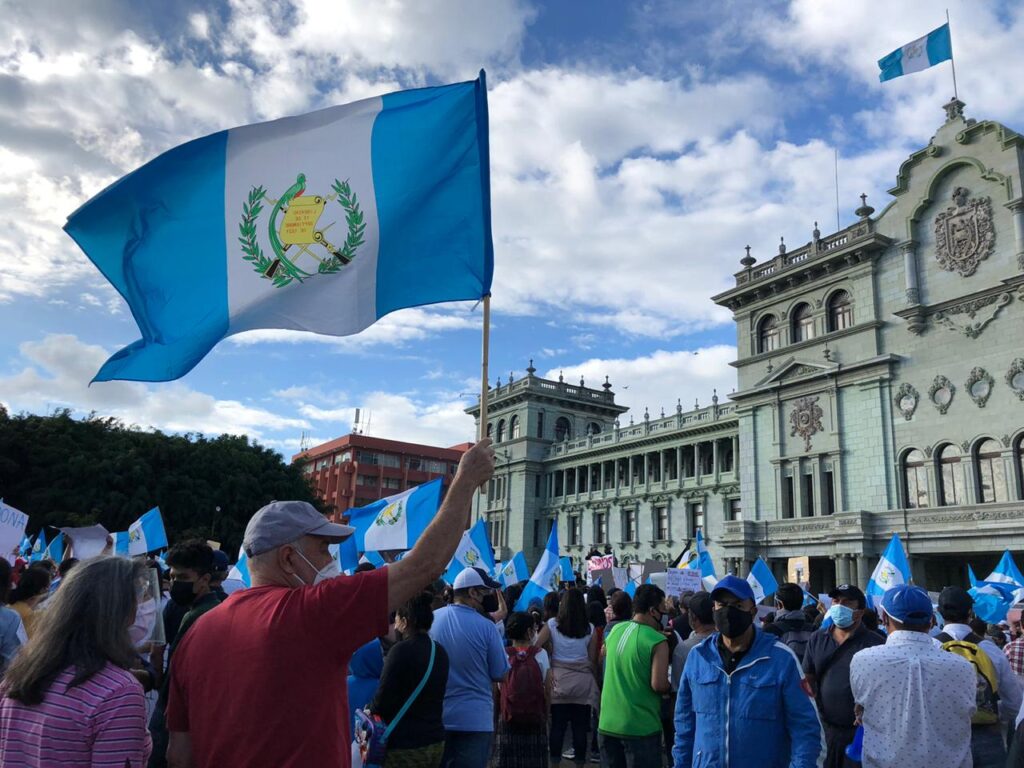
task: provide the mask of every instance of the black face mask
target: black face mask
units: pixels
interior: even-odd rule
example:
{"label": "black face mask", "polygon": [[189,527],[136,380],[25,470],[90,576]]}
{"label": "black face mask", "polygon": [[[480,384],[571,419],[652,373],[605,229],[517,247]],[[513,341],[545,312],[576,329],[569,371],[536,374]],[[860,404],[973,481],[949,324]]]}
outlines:
{"label": "black face mask", "polygon": [[188,607],[195,601],[196,597],[194,590],[194,582],[176,581],[171,582],[170,599],[182,607]]}
{"label": "black face mask", "polygon": [[492,592],[484,596],[480,601],[482,610],[488,613],[493,613],[499,610],[499,602],[496,594]]}
{"label": "black face mask", "polygon": [[734,606],[726,606],[714,610],[714,623],[717,630],[724,636],[731,639],[740,637],[747,632],[753,622],[753,615]]}

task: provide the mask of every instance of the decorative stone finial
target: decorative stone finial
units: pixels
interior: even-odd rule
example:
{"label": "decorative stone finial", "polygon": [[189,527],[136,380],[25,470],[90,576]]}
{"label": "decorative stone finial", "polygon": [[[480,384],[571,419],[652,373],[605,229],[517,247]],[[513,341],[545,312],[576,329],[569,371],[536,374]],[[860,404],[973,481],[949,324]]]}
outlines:
{"label": "decorative stone finial", "polygon": [[661,418],[664,418],[665,416],[665,411],[663,406],[662,405],[660,412]]}
{"label": "decorative stone finial", "polygon": [[580,387],[584,387],[585,385],[584,378],[581,374],[580,383]]}
{"label": "decorative stone finial", "polygon": [[867,197],[866,193],[862,193],[860,197],[862,204],[854,213],[862,219],[868,218],[876,210],[867,204]]}
{"label": "decorative stone finial", "polygon": [[509,384],[512,384],[514,381],[514,375],[513,371],[510,371],[509,378]]}
{"label": "decorative stone finial", "polygon": [[681,398],[677,398],[677,402],[676,411],[677,414],[681,414],[683,409],[681,403]]}
{"label": "decorative stone finial", "polygon": [[630,426],[633,426],[634,422],[633,416],[631,414],[630,416]]}
{"label": "decorative stone finial", "polygon": [[958,118],[963,118],[963,111],[966,104],[955,97],[942,106],[946,113],[946,121],[950,122]]}
{"label": "decorative stone finial", "polygon": [[610,383],[608,375],[606,375],[604,384],[602,386],[603,389],[607,392],[611,390],[612,386]]}
{"label": "decorative stone finial", "polygon": [[499,390],[501,387],[501,381],[500,377],[498,377],[496,386]]}
{"label": "decorative stone finial", "polygon": [[814,228],[812,232],[812,239],[816,244],[820,239],[821,234],[818,227],[818,223],[816,220],[814,223]]}
{"label": "decorative stone finial", "polygon": [[533,362],[532,357],[529,361],[529,365],[525,372],[532,377],[536,371]]}
{"label": "decorative stone finial", "polygon": [[694,410],[698,410],[700,408],[699,403],[699,401],[696,397],[695,399]]}
{"label": "decorative stone finial", "polygon": [[740,261],[741,265],[747,268],[751,267],[756,263],[756,259],[751,256],[751,248],[748,244],[745,248],[746,255]]}
{"label": "decorative stone finial", "polygon": [[772,360],[769,359],[766,369],[769,374],[774,370],[774,366],[773,365]]}
{"label": "decorative stone finial", "polygon": [[786,246],[784,240],[784,235],[780,239],[780,244],[778,250],[780,255],[784,255],[786,252]]}
{"label": "decorative stone finial", "polygon": [[712,401],[713,405],[717,405],[719,401],[719,399],[717,395],[717,390],[715,387],[713,390],[713,394]]}
{"label": "decorative stone finial", "polygon": [[650,416],[649,417],[649,412],[647,406],[645,406],[644,416],[644,420],[647,421],[649,420]]}
{"label": "decorative stone finial", "polygon": [[823,356],[826,361],[831,361],[831,350],[826,346],[824,350],[823,351]]}
{"label": "decorative stone finial", "polygon": [[563,373],[564,372],[560,371],[558,380],[560,384],[561,383],[564,383]]}

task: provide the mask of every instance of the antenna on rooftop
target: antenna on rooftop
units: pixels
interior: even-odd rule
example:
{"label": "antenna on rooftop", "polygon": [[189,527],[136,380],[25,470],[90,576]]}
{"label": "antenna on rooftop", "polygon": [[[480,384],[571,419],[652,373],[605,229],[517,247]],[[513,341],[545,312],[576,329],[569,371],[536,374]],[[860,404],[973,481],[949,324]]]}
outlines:
{"label": "antenna on rooftop", "polygon": [[309,435],[307,431],[303,430],[300,437],[300,452],[306,452],[310,447],[310,440]]}

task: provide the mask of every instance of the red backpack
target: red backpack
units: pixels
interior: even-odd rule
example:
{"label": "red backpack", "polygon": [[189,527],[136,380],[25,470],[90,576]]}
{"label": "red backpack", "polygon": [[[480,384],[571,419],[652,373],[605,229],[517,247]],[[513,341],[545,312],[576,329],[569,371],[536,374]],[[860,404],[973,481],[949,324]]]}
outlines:
{"label": "red backpack", "polygon": [[501,688],[500,705],[501,717],[504,722],[520,725],[543,725],[547,719],[545,691],[541,670],[536,657],[541,648],[533,647],[522,649],[512,647],[506,649],[510,665],[510,672]]}

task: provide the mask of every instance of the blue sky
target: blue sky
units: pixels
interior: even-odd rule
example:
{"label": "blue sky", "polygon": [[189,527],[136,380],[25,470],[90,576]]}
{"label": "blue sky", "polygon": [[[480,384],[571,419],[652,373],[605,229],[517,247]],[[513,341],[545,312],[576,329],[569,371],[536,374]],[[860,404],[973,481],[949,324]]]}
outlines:
{"label": "blue sky", "polygon": [[[773,256],[783,235],[790,248],[806,243],[816,220],[826,234],[835,228],[833,149],[840,153],[840,218],[849,224],[861,192],[880,210],[902,159],[925,144],[943,118],[941,106],[952,94],[949,64],[880,85],[875,60],[944,22],[945,2],[667,2],[356,2],[338,1],[176,3],[9,0],[0,34],[0,327],[0,399],[10,410],[43,413],[58,407],[117,416],[131,423],[173,431],[246,433],[290,456],[305,432],[313,443],[347,433],[356,406],[369,413],[371,435],[446,444],[472,438],[472,422],[462,412],[479,388],[480,311],[465,303],[398,312],[358,336],[339,339],[278,331],[255,332],[224,341],[187,377],[171,384],[87,383],[106,356],[138,337],[127,308],[60,228],[67,214],[114,179],[171,146],[198,135],[407,87],[469,79],[485,66],[489,80],[495,248],[492,378],[520,375],[531,357],[540,373],[598,384],[609,374],[621,401],[639,413],[709,402],[713,388],[726,395],[733,388],[734,326],[707,297],[728,287],[747,243],[759,260]],[[969,116],[1024,128],[1021,39],[1024,21],[1019,3],[950,2],[960,90]]]}

